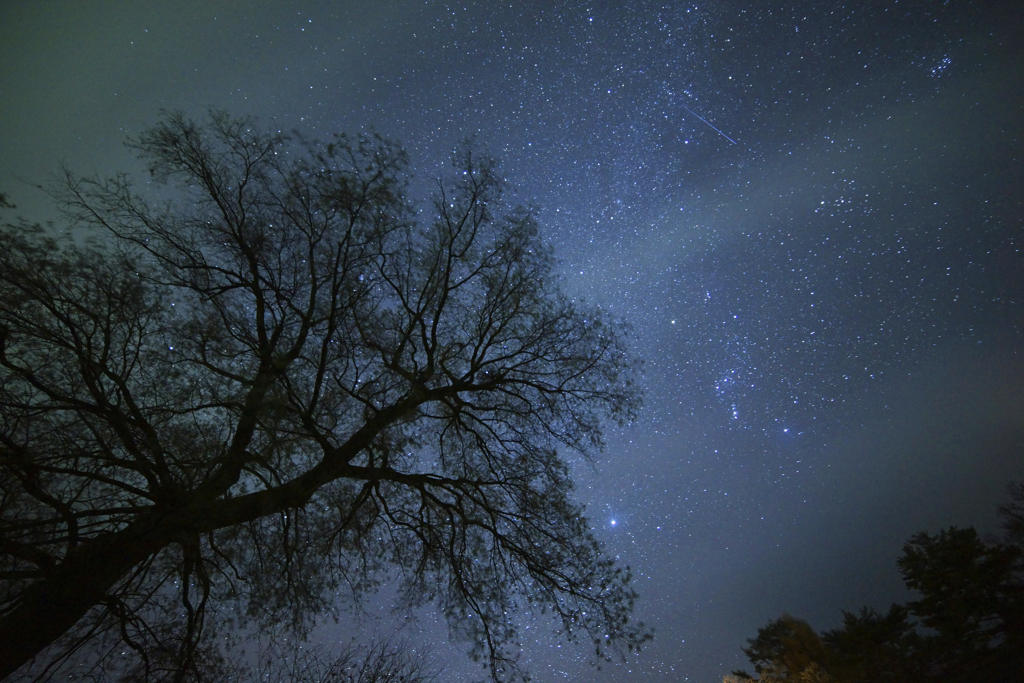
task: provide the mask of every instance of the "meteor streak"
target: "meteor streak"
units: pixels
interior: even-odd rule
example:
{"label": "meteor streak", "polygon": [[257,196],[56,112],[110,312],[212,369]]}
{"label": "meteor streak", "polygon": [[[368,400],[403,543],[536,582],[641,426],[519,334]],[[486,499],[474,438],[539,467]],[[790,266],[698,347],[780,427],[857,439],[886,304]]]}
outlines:
{"label": "meteor streak", "polygon": [[711,124],[705,119],[684,104],[680,103],[680,105],[689,112],[732,143],[733,144],[738,144],[738,143],[719,129]]}

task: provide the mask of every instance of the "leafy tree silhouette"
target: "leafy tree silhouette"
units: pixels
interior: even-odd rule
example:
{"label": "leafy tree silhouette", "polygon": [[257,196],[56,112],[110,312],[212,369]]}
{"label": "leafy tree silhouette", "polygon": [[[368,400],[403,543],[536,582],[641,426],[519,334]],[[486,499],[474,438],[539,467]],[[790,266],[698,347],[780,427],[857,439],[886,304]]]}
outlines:
{"label": "leafy tree silhouette", "polygon": [[[885,615],[864,606],[857,615],[845,611],[843,627],[817,635],[806,622],[786,615],[762,627],[744,650],[762,681],[798,681],[809,676],[826,676],[839,683],[864,683],[889,680],[893,683],[995,681],[1009,683],[1024,680],[1024,549],[1022,545],[1024,484],[1009,485],[1010,503],[999,507],[1007,543],[981,540],[975,529],[951,527],[934,535],[923,532],[914,535],[905,545],[897,564],[907,586],[921,596],[905,605],[892,605]],[[736,670],[730,678],[751,680],[752,675]]]}

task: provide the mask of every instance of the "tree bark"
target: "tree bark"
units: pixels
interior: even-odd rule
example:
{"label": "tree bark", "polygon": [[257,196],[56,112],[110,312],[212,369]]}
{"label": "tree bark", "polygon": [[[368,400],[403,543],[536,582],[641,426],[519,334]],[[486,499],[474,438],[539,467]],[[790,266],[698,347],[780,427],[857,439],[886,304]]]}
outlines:
{"label": "tree bark", "polygon": [[136,565],[167,545],[151,531],[147,532],[134,525],[119,532],[90,540],[68,557],[48,575],[24,591],[12,611],[0,619],[0,680],[5,679],[72,628],[89,610],[103,601],[111,588]]}

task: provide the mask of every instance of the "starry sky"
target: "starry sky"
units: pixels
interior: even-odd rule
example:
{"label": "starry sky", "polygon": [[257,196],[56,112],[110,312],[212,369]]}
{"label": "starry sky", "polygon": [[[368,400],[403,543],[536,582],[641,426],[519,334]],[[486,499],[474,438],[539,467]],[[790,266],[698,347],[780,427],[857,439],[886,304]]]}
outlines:
{"label": "starry sky", "polygon": [[[551,623],[528,620],[523,658],[539,681],[713,681],[746,663],[739,647],[784,609],[822,629],[838,626],[842,610],[907,600],[894,561],[913,532],[968,524],[992,534],[1006,482],[1024,480],[1024,58],[1020,3],[939,1],[473,2],[406,1],[69,3],[44,1],[0,4],[0,188],[33,220],[54,216],[38,185],[63,162],[81,172],[141,171],[121,142],[157,121],[161,108],[201,115],[209,106],[258,117],[266,126],[318,136],[375,130],[404,144],[423,182],[443,172],[457,142],[470,136],[496,156],[519,201],[536,206],[545,236],[555,246],[568,292],[610,309],[633,325],[636,352],[645,359],[645,407],[637,424],[609,432],[609,447],[594,465],[577,467],[579,491],[598,534],[633,573],[641,598],[636,616],[656,628],[655,641],[639,656],[592,671],[587,647],[560,645],[550,637]],[[427,646],[452,681],[470,681],[480,670],[447,650],[445,629],[427,613],[399,633]],[[327,638],[343,639],[360,630],[388,635],[396,622],[384,617],[324,629]]]}

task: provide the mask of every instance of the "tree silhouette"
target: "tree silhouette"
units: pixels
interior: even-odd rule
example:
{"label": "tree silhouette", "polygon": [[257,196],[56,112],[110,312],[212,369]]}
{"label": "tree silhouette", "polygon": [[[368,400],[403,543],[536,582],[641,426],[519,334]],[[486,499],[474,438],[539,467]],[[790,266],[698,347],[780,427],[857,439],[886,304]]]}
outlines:
{"label": "tree silhouette", "polygon": [[439,679],[440,672],[430,670],[423,657],[418,655],[407,643],[380,640],[363,647],[349,646],[336,655],[320,643],[297,651],[271,647],[261,658],[260,665],[227,672],[227,679],[241,683],[364,683],[432,683]]}
{"label": "tree silhouette", "polygon": [[909,619],[907,606],[893,604],[885,615],[864,606],[857,614],[843,611],[843,627],[823,633],[822,640],[830,651],[831,669],[842,683],[913,683],[924,679],[924,664],[919,654],[921,647],[921,637],[915,630],[914,623]]}
{"label": "tree silhouette", "polygon": [[904,547],[904,552],[898,563],[906,585],[921,594],[920,598],[908,603],[908,609],[935,633],[923,639],[923,647],[930,662],[950,680],[970,679],[989,667],[1005,668],[1000,662],[1016,661],[1016,667],[1024,663],[1020,656],[1024,649],[1024,570],[1022,549],[1018,546],[983,541],[973,528],[951,527],[934,535],[923,532],[914,535]]}
{"label": "tree silhouette", "polygon": [[506,206],[493,162],[465,147],[457,156],[453,179],[438,183],[432,204],[418,215],[409,203],[405,155],[383,139],[343,137],[321,147],[258,131],[253,121],[213,112],[204,124],[173,113],[131,143],[160,185],[157,198],[140,198],[126,174],[104,180],[65,174],[57,197],[70,225],[65,233],[9,223],[0,237],[0,678],[33,660],[42,677],[76,656],[145,680],[198,678],[218,658],[217,626],[232,617],[254,629],[282,622],[301,634],[343,594],[357,599],[390,573],[399,578],[402,606],[434,602],[497,680],[518,672],[508,646],[516,641],[515,607],[530,603],[557,616],[564,636],[591,638],[597,649],[638,646],[648,635],[629,620],[634,598],[627,571],[605,558],[572,494],[572,482],[560,449],[588,454],[601,446],[601,420],[632,420],[639,400],[619,323],[562,295],[532,213]]}
{"label": "tree silhouette", "polygon": [[[981,681],[1015,683],[1024,678],[1024,549],[1020,544],[1024,484],[1010,484],[1011,503],[999,507],[1008,543],[983,540],[974,529],[951,527],[934,535],[923,532],[914,535],[904,546],[898,565],[906,586],[920,596],[904,605],[892,605],[885,616],[865,606],[858,614],[844,612],[843,627],[817,635],[806,622],[785,614],[760,629],[743,650],[763,682],[801,681],[812,667],[811,675],[843,683],[916,683],[932,681],[951,683]],[[753,676],[737,670],[725,680],[751,680]]]}
{"label": "tree silhouette", "polygon": [[998,511],[1003,520],[1003,526],[1007,541],[1019,547],[1024,547],[1024,483],[1011,483],[1007,486],[1011,502],[999,506]]}
{"label": "tree silhouette", "polygon": [[[757,673],[764,679],[766,675],[770,678],[791,678],[795,680],[798,675],[813,664],[822,664],[827,658],[827,651],[820,638],[806,621],[784,614],[780,618],[772,621],[764,627],[758,629],[757,637],[748,640],[748,646],[742,649],[753,664]],[[750,677],[745,672],[737,671],[733,674],[742,677]]]}

